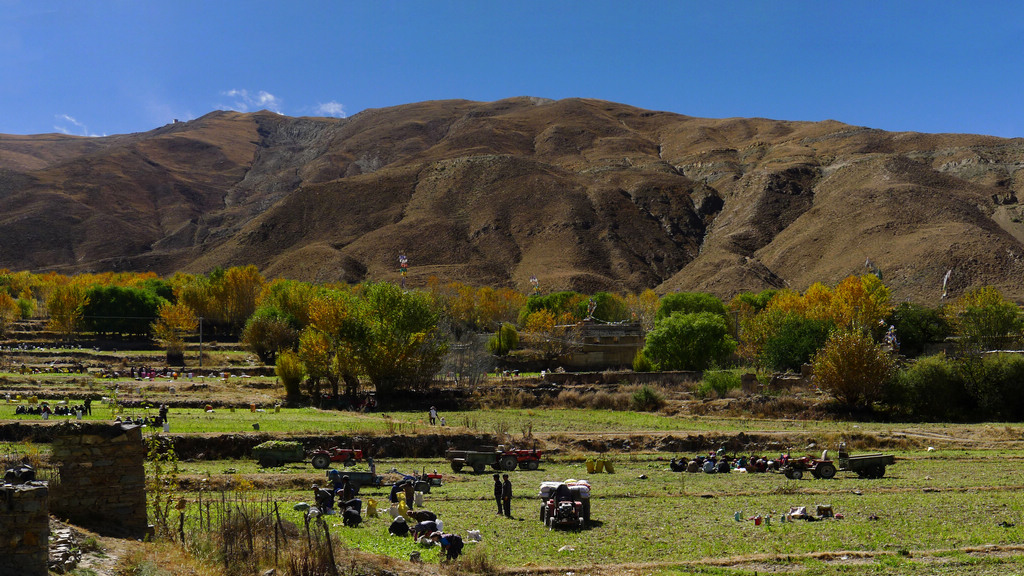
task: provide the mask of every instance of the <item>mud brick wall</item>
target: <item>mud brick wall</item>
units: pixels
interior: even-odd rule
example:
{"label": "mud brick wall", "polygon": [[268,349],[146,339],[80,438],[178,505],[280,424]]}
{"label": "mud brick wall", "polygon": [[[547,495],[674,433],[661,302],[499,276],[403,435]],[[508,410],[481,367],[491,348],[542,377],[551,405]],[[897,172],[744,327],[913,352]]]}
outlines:
{"label": "mud brick wall", "polygon": [[50,508],[53,514],[105,536],[140,538],[145,536],[148,525],[146,500],[144,460],[146,453],[142,438],[141,428],[135,426],[83,425],[69,426],[53,441],[52,458],[58,463],[59,481],[53,485]]}
{"label": "mud brick wall", "polygon": [[31,482],[17,485],[3,484],[0,488],[0,576],[47,576],[49,525],[48,500],[49,489],[46,482]]}

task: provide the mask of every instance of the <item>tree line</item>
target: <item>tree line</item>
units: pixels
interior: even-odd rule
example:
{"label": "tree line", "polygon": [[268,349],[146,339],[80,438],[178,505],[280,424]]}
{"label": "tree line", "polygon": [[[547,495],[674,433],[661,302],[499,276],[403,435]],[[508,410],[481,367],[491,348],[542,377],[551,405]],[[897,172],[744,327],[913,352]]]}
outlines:
{"label": "tree line", "polygon": [[[705,293],[584,294],[571,291],[526,294],[507,288],[475,287],[431,279],[423,289],[405,290],[391,283],[317,284],[284,279],[266,280],[253,265],[161,278],[147,272],[69,275],[0,271],[0,336],[19,318],[46,317],[51,328],[69,339],[84,331],[111,338],[154,338],[165,347],[169,364],[183,364],[186,341],[195,337],[201,321],[206,338],[237,338],[266,364],[274,365],[291,401],[328,390],[334,395],[353,395],[362,381],[370,383],[381,398],[425,383],[440,371],[470,382],[492,368],[496,359],[546,361],[553,364],[579,347],[581,321],[632,322],[641,326],[646,341],[633,363],[634,370],[715,370],[745,365],[761,373],[798,370],[812,364],[818,385],[847,408],[884,411],[903,418],[973,419],[993,417],[1019,419],[1024,402],[1024,357],[992,351],[1017,349],[1024,339],[1024,323],[1019,307],[990,286],[975,289],[942,306],[931,307],[905,302],[895,306],[884,283],[874,274],[848,277],[833,287],[815,283],[805,291],[775,290],[740,294],[727,302]],[[946,351],[921,356],[942,342]]]}

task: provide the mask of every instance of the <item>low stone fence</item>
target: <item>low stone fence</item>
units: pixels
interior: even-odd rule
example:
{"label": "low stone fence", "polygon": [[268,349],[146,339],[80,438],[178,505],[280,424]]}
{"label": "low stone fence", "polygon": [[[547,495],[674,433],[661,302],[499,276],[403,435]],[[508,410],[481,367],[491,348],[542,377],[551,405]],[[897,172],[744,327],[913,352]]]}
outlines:
{"label": "low stone fence", "polygon": [[145,536],[148,527],[144,468],[145,448],[140,427],[118,425],[72,424],[61,427],[61,432],[53,441],[52,458],[58,467],[59,481],[52,486],[51,511],[57,516],[106,536],[138,538]]}

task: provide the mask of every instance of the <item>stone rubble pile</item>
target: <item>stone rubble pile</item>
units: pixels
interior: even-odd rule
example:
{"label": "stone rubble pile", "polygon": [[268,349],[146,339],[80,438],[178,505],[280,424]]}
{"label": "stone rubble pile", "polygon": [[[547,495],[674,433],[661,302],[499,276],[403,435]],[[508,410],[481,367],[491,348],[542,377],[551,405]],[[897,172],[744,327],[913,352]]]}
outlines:
{"label": "stone rubble pile", "polygon": [[52,532],[50,538],[50,543],[48,567],[50,571],[61,574],[65,574],[75,569],[75,568],[81,560],[82,554],[78,543],[71,529],[57,529]]}

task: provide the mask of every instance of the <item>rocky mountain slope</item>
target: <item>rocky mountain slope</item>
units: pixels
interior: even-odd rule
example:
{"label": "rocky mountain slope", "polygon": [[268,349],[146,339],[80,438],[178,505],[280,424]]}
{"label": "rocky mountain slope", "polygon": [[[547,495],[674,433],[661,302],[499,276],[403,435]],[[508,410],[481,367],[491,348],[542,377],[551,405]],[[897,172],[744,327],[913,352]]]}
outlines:
{"label": "rocky mountain slope", "polygon": [[994,284],[1011,297],[1024,298],[1024,225],[1017,199],[1024,187],[1024,140],[969,135],[892,133],[833,122],[791,122],[760,119],[701,119],[596,100],[546,100],[524,97],[492,102],[436,101],[365,111],[347,119],[292,118],[270,113],[218,112],[144,133],[95,138],[56,135],[0,136],[0,268],[72,272],[108,270],[207,271],[214,267],[256,263],[267,275],[324,281],[398,278],[397,255],[410,257],[409,285],[422,285],[430,276],[473,284],[528,288],[528,277],[536,274],[545,290],[569,288],[585,291],[703,290],[726,298],[737,292],[784,286],[801,289],[816,281],[832,284],[850,274],[864,273],[867,258],[877,265],[897,298],[936,303],[944,274],[951,268],[950,295],[981,284]]}

